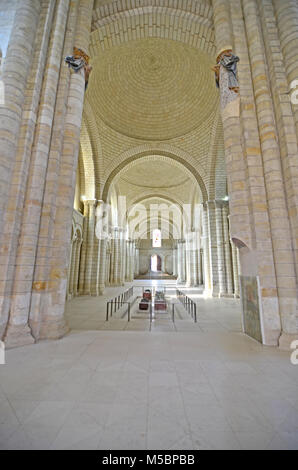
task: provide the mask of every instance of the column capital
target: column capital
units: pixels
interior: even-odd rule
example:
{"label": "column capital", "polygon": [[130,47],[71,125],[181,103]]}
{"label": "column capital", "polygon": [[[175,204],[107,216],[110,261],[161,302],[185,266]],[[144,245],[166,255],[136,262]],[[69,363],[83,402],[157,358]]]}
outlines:
{"label": "column capital", "polygon": [[88,206],[93,206],[97,203],[97,199],[83,199],[83,203],[85,207],[85,205]]}

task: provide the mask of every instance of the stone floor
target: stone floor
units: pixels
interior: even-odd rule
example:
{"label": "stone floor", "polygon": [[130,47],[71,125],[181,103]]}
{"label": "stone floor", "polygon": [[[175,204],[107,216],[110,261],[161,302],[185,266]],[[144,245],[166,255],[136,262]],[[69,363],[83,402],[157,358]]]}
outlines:
{"label": "stone floor", "polygon": [[[58,341],[44,341],[34,345],[7,351],[5,366],[0,366],[0,449],[298,449],[298,366],[291,365],[289,353],[262,346],[240,332],[240,302],[222,299],[204,299],[201,294],[189,291],[198,304],[198,324],[194,324],[191,318],[177,313],[176,329],[164,326],[172,320],[156,321],[156,325],[150,332],[144,319],[132,319],[130,328],[126,318],[114,318],[108,323],[113,326],[103,329],[101,323],[105,312],[103,300],[87,298],[72,300],[68,306],[68,315],[80,328]],[[110,289],[106,297],[114,295],[116,289]]]}

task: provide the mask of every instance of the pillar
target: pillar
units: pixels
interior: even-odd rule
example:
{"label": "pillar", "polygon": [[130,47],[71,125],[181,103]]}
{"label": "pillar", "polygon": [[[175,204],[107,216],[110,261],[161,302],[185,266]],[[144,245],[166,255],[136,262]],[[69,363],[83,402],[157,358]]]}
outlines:
{"label": "pillar", "polygon": [[[40,291],[44,292],[47,288],[47,284],[44,278],[43,260],[47,255],[47,248],[46,243],[39,243],[39,238],[41,214],[44,198],[46,174],[50,170],[49,157],[54,120],[55,108],[55,102],[53,98],[57,93],[67,19],[69,2],[59,1],[56,7],[48,53],[46,67],[42,87],[31,157],[30,161],[26,195],[22,217],[22,223],[19,238],[18,248],[16,254],[16,267],[12,291],[9,321],[5,336],[5,341],[8,346],[13,346],[31,341],[31,327],[34,337],[39,336],[34,325],[39,322],[40,311],[36,304],[40,304]],[[65,296],[66,298],[67,277],[67,270],[65,276]],[[68,238],[68,255],[70,250],[70,232]],[[33,311],[30,320],[30,327],[28,325],[31,307]],[[40,275],[40,279],[36,284],[34,278]],[[34,290],[38,292],[34,299]],[[70,218],[69,233],[71,229],[71,220]],[[70,260],[67,255],[67,265]]]}
{"label": "pillar", "polygon": [[117,226],[112,229],[112,256],[111,261],[112,265],[111,267],[112,281],[112,285],[118,286],[121,285],[121,256],[120,247],[121,249],[120,237],[121,235],[120,230]]}
{"label": "pillar", "polygon": [[[7,55],[5,59],[6,63],[5,94],[5,102],[0,108],[0,121],[8,110],[15,127],[10,126],[10,120],[5,117],[6,128],[5,133],[6,146],[1,142],[3,134],[0,130],[1,158],[6,159],[8,150],[10,156],[6,163],[6,171],[12,171],[8,192],[4,195],[1,194],[1,204],[5,202],[5,214],[1,229],[0,241],[2,248],[0,256],[0,337],[1,339],[8,320],[16,261],[18,242],[20,232],[28,172],[36,122],[36,115],[39,103],[49,40],[52,25],[54,9],[54,2],[27,2],[20,2],[16,12]],[[34,25],[39,13],[39,19],[37,29]],[[33,38],[37,47],[33,50]],[[6,174],[0,169],[1,176]],[[5,178],[5,185],[10,180]],[[20,115],[22,107],[22,117],[20,122]],[[32,286],[28,282],[28,289]],[[28,78],[26,83],[26,73]],[[18,93],[14,93],[17,88]],[[0,180],[1,189],[3,187]]]}
{"label": "pillar", "polygon": [[4,215],[5,210],[8,205],[9,186],[11,181],[12,173],[16,158],[17,146],[20,133],[27,81],[31,68],[33,58],[34,46],[41,10],[41,2],[37,0],[25,0],[18,3],[6,56],[4,62],[2,76],[4,84],[4,90],[5,102],[0,107],[1,130],[0,135],[0,224],[3,225]]}
{"label": "pillar", "polygon": [[76,241],[76,245],[75,264],[74,269],[73,288],[73,295],[76,296],[78,295],[78,284],[79,272],[80,262],[81,252],[82,240],[81,236],[78,236]]}
{"label": "pillar", "polygon": [[185,253],[184,249],[185,245],[185,240],[178,240],[177,244],[178,248],[178,278],[177,280],[178,284],[183,284],[185,281]]}
{"label": "pillar", "polygon": [[234,292],[233,291],[233,275],[232,271],[231,250],[228,220],[228,203],[222,203],[222,212],[223,234],[224,251],[225,263],[226,285],[226,291],[228,296],[232,296]]}
{"label": "pillar", "polygon": [[[298,307],[297,303],[298,243],[297,233],[298,225],[298,209],[297,166],[297,151],[298,114],[297,105],[291,104],[290,95],[285,95],[291,86],[291,82],[298,79],[297,53],[298,31],[297,27],[298,13],[298,6],[296,1],[286,0],[282,2],[275,0],[271,2],[265,1],[263,6],[251,0],[244,7],[245,18],[247,25],[250,59],[252,64],[255,98],[262,89],[263,102],[256,101],[258,119],[259,123],[267,191],[268,196],[269,210],[277,284],[277,289],[282,332],[279,342],[281,348],[289,349],[291,342],[298,337]],[[262,16],[265,40],[266,55],[270,69],[270,75],[263,75],[268,68],[262,61],[255,67],[256,60],[255,56],[263,49],[259,30],[252,24]],[[274,49],[272,47],[273,41],[281,48],[284,60],[285,70],[281,72]],[[269,24],[272,41],[268,41],[268,28]],[[270,94],[270,84],[274,89],[274,93]],[[280,36],[272,38],[277,32],[276,25]],[[264,114],[264,105],[268,111]],[[263,14],[266,9],[266,20]]]}
{"label": "pillar", "polygon": [[74,254],[73,255],[74,247],[74,232],[72,235],[71,241],[70,258],[68,271],[68,275],[67,292],[67,297],[68,299],[71,298],[71,277],[72,261]]}
{"label": "pillar", "polygon": [[87,250],[88,228],[88,214],[89,210],[88,205],[84,200],[84,208],[83,229],[83,238],[82,247],[81,262],[79,276],[79,295],[84,295],[85,289],[85,280],[86,260]]}
{"label": "pillar", "polygon": [[135,248],[135,262],[134,277],[136,278],[139,274],[139,249],[137,248]]}
{"label": "pillar", "polygon": [[212,294],[211,281],[211,273],[209,251],[209,239],[208,218],[207,205],[204,205],[202,213],[202,234],[203,256],[203,260],[204,282],[204,293],[208,296]]}
{"label": "pillar", "polygon": [[99,295],[103,295],[105,287],[106,283],[106,272],[107,252],[107,241],[106,237],[103,237],[100,241],[100,256],[99,277],[99,283],[98,290]]}
{"label": "pillar", "polygon": [[94,263],[94,248],[95,228],[96,218],[95,220],[96,210],[96,200],[87,200],[83,202],[87,207],[87,226],[86,249],[85,267],[84,284],[84,295],[91,295],[92,292],[91,287],[91,282],[93,271],[95,271],[95,262],[97,262],[97,257],[98,253],[95,254],[96,259]]}
{"label": "pillar", "polygon": [[134,241],[130,241],[130,267],[129,276],[129,280],[131,283],[134,279],[135,260],[135,243]]}
{"label": "pillar", "polygon": [[[79,147],[81,123],[85,90],[85,79],[83,70],[77,73],[73,73],[65,66],[63,53],[63,77],[66,82],[61,83],[61,95],[59,95],[59,109],[56,114],[57,122],[56,129],[61,128],[56,136],[55,145],[61,142],[61,152],[51,153],[51,167],[54,165],[56,175],[54,188],[51,189],[50,181],[54,174],[48,173],[48,184],[47,193],[51,198],[52,214],[55,216],[50,218],[50,227],[48,239],[50,248],[48,257],[47,280],[48,287],[45,293],[42,292],[43,302],[32,303],[32,315],[36,315],[38,305],[41,305],[39,316],[40,321],[39,338],[59,338],[65,334],[67,327],[64,315],[65,305],[67,269],[68,262],[70,230],[72,217]],[[93,7],[93,0],[73,0],[70,4],[70,14],[65,37],[67,49],[71,51],[74,44],[88,54],[89,40]],[[56,166],[54,164],[57,154],[59,156]],[[35,281],[38,287],[38,277]]]}
{"label": "pillar", "polygon": [[70,261],[70,266],[69,285],[69,296],[70,298],[74,296],[74,286],[75,268],[76,260],[77,240],[77,235],[75,232],[72,240],[72,244],[71,251],[72,255]]}
{"label": "pillar", "polygon": [[130,242],[129,240],[125,240],[126,249],[125,250],[126,261],[125,266],[125,279],[127,283],[129,280],[130,274]]}
{"label": "pillar", "polygon": [[177,249],[175,246],[173,249],[173,276],[177,277]]}
{"label": "pillar", "polygon": [[[254,94],[253,72],[266,54],[263,52],[255,54],[256,62],[252,65],[250,61],[249,44],[256,40],[255,35],[250,38],[246,28],[248,24],[244,17],[243,7],[246,3],[239,0],[212,0],[216,43],[218,51],[224,46],[231,48],[240,59],[238,67],[239,93],[229,89],[228,84],[228,73],[224,67],[220,67],[220,91],[221,113],[224,131],[226,165],[230,203],[231,237],[236,240],[240,249],[242,276],[255,278],[259,285],[259,310],[263,327],[263,342],[268,345],[276,345],[280,336],[281,328],[277,290],[277,283],[272,242],[272,228],[270,222],[270,211],[266,189],[266,169],[264,165],[262,139],[256,113],[256,107],[257,101],[261,104],[260,93],[257,100]],[[233,38],[233,31],[237,32],[237,37]]]}
{"label": "pillar", "polygon": [[238,249],[232,241],[231,240],[232,254],[233,276],[234,292],[235,299],[240,297],[240,293],[239,276],[240,275],[239,270],[239,262]]}
{"label": "pillar", "polygon": [[[219,234],[216,220],[215,201],[208,201],[206,204],[207,209],[208,225],[208,237],[209,249],[210,271],[210,275],[211,291],[213,296],[218,296],[220,293],[219,276],[222,273],[219,271],[218,256],[217,242]],[[222,277],[221,279],[221,285],[223,284]]]}

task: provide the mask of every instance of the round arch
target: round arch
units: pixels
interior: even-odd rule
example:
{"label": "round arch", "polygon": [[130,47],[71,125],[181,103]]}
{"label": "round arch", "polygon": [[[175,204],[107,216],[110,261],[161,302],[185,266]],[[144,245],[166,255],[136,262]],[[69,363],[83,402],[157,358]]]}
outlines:
{"label": "round arch", "polygon": [[117,165],[115,164],[113,169],[105,181],[101,198],[105,201],[107,200],[109,189],[113,180],[119,173],[122,170],[128,165],[138,159],[151,156],[151,155],[165,157],[177,162],[184,166],[195,179],[199,185],[202,195],[203,202],[207,202],[208,198],[207,190],[201,175],[200,174],[189,160],[194,160],[189,157],[186,159],[179,155],[163,150],[157,149],[153,149],[147,150],[135,153],[131,152],[131,155],[123,156],[116,160],[121,162]]}
{"label": "round arch", "polygon": [[[166,38],[184,43],[201,50],[215,58],[216,51],[215,46],[215,39],[212,15],[212,7],[204,1],[197,1],[195,5],[188,3],[183,4],[183,9],[179,6],[170,5],[164,0],[157,0],[155,5],[148,6],[146,0],[140,0],[138,6],[134,5],[128,0],[125,10],[123,7],[123,2],[119,0],[111,5],[111,9],[108,10],[103,7],[94,8],[93,17],[90,50],[92,56],[95,56],[98,48],[105,50],[131,40],[152,37]],[[153,17],[152,25],[148,25],[146,19],[149,14]],[[118,34],[120,30],[123,34]],[[188,33],[192,30],[193,34]]]}

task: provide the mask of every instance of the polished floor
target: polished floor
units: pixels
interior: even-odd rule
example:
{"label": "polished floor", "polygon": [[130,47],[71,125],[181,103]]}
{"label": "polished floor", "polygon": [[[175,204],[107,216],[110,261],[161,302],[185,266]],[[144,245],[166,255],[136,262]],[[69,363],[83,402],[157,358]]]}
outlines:
{"label": "polished floor", "polygon": [[[119,314],[102,327],[105,310],[103,300],[87,298],[71,300],[68,306],[68,318],[73,321],[73,330],[62,340],[41,342],[35,345],[8,351],[6,355],[7,364],[0,367],[0,449],[298,449],[298,366],[291,365],[289,353],[262,346],[241,333],[240,304],[229,299],[204,299],[201,293],[189,292],[198,303],[198,322],[196,326],[190,317],[177,312],[174,329],[170,318],[157,319],[153,328],[149,330],[146,318],[132,318],[130,322]],[[118,292],[115,288],[107,292],[107,298]]]}

